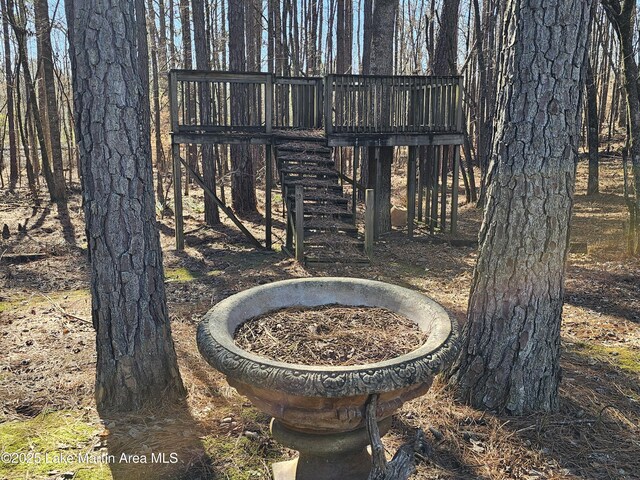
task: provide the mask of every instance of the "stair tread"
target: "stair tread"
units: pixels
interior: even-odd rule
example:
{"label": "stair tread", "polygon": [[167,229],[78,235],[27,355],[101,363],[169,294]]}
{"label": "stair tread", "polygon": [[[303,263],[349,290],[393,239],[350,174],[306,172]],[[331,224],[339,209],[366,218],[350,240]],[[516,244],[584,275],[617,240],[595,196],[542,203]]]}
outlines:
{"label": "stair tread", "polygon": [[331,149],[327,147],[320,145],[312,143],[296,142],[289,142],[278,145],[278,150],[290,151],[301,152],[311,152],[311,151],[331,154]]}
{"label": "stair tread", "polygon": [[334,208],[327,208],[327,206],[304,205],[304,215],[330,216],[352,217],[352,212],[348,211],[343,207],[337,206]]}
{"label": "stair tread", "polygon": [[[339,195],[333,195],[329,193],[325,193],[324,191],[313,190],[309,191],[304,191],[304,201],[315,202],[326,202],[330,204],[339,204],[343,205],[348,203],[349,199],[343,196]],[[295,194],[291,193],[288,195],[288,199],[295,200]]]}
{"label": "stair tread", "polygon": [[337,172],[329,168],[325,168],[316,166],[300,165],[292,165],[284,167],[280,170],[286,174],[305,174],[322,175],[334,177],[338,176]]}
{"label": "stair tread", "polygon": [[341,221],[336,219],[313,218],[311,219],[305,220],[305,229],[323,229],[336,230],[338,229],[346,231],[357,232],[357,227],[350,223]]}
{"label": "stair tread", "polygon": [[364,253],[356,252],[318,252],[318,254],[305,255],[305,261],[311,263],[369,263],[369,258]]}
{"label": "stair tread", "polygon": [[320,232],[305,238],[305,245],[313,247],[329,247],[337,245],[362,246],[365,244],[361,239],[350,236],[333,233]]}
{"label": "stair tread", "polygon": [[298,162],[304,164],[328,164],[333,165],[334,161],[330,158],[316,155],[302,154],[286,154],[282,155],[278,155],[278,159],[284,162]]}
{"label": "stair tread", "polygon": [[335,190],[342,190],[342,187],[336,182],[332,180],[321,179],[311,178],[298,178],[294,179],[290,178],[285,178],[284,182],[286,186],[291,186],[300,185],[304,187],[325,188],[331,188]]}

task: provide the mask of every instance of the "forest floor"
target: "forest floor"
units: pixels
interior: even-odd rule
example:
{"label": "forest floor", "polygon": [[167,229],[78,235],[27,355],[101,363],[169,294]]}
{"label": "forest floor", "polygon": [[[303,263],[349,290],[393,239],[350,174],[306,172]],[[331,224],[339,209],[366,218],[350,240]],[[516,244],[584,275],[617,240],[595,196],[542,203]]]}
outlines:
{"label": "forest floor", "polygon": [[[0,225],[7,223],[11,236],[0,243],[0,358],[0,452],[14,454],[2,457],[0,479],[96,479],[175,478],[270,479],[270,463],[294,455],[269,439],[269,419],[239,395],[199,355],[195,340],[196,325],[206,311],[223,298],[255,285],[288,278],[311,276],[351,276],[382,280],[425,292],[446,307],[460,322],[464,321],[476,251],[474,246],[454,247],[446,235],[431,237],[421,230],[413,241],[402,231],[394,231],[377,242],[372,265],[326,264],[304,268],[282,253],[255,250],[229,222],[215,229],[201,227],[202,197],[198,192],[186,198],[186,250],[178,253],[173,248],[173,222],[168,216],[160,220],[169,308],[180,369],[189,394],[186,405],[174,411],[151,410],[135,417],[99,418],[94,405],[95,341],[92,325],[86,247],[79,192],[75,192],[65,213],[52,206],[32,208],[25,194],[0,196]],[[417,479],[640,479],[640,261],[626,256],[623,224],[628,217],[621,190],[622,174],[619,157],[604,157],[601,166],[601,195],[586,196],[586,163],[580,162],[571,241],[587,243],[586,253],[569,254],[562,332],[562,374],[560,412],[515,418],[478,411],[457,403],[448,387],[437,381],[428,394],[407,404],[394,418],[394,427],[383,440],[390,453],[414,434],[415,427],[422,427],[433,445],[433,455],[418,464]],[[461,207],[459,236],[474,240],[481,222],[481,212],[473,206]],[[147,455],[165,452],[167,463],[139,464],[134,457],[122,458],[119,453]],[[260,217],[247,220],[247,225],[261,238]],[[117,462],[90,461],[103,454],[117,454]],[[281,217],[276,217],[276,226],[282,227]],[[402,182],[398,179],[398,203]]]}

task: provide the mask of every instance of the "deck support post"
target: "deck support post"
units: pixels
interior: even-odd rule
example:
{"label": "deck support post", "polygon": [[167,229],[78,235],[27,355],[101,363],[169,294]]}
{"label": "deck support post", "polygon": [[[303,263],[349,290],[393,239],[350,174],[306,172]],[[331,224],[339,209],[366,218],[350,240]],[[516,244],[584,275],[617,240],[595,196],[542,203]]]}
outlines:
{"label": "deck support post", "polygon": [[269,144],[265,146],[266,153],[265,151],[265,245],[267,249],[272,249],[272,179],[272,145]]}
{"label": "deck support post", "polygon": [[460,145],[454,145],[453,147],[454,151],[453,168],[452,196],[451,203],[451,225],[450,229],[452,235],[456,235],[457,231],[458,201],[458,193],[460,154]]}
{"label": "deck support post", "polygon": [[352,195],[352,210],[354,225],[357,223],[356,218],[357,196],[357,177],[359,165],[359,158],[360,150],[358,146],[354,146],[353,165],[353,172]]}
{"label": "deck support post", "polygon": [[304,198],[302,185],[296,185],[295,190],[295,237],[296,235],[295,244],[295,257],[298,262],[303,263],[304,261],[304,215],[303,204]]}
{"label": "deck support post", "polygon": [[407,176],[407,229],[409,238],[412,238],[414,233],[415,210],[416,204],[416,167],[417,147],[410,147],[408,149]]}
{"label": "deck support post", "polygon": [[374,233],[375,224],[374,220],[375,210],[375,197],[374,190],[370,189],[366,189],[365,194],[365,253],[371,260],[372,256],[373,246],[375,231]]}
{"label": "deck support post", "polygon": [[[451,222],[451,234],[455,235],[457,231],[458,203],[458,181],[460,158],[460,145],[454,145],[454,154],[453,167],[454,171],[453,180]],[[457,88],[457,95],[456,99],[457,103],[456,114],[456,129],[460,134],[463,130],[463,121],[462,98],[464,91],[464,85],[463,78],[459,78]]]}
{"label": "deck support post", "polygon": [[266,78],[265,87],[265,134],[272,134],[273,116],[273,74],[268,74]]}
{"label": "deck support post", "polygon": [[374,186],[374,215],[373,221],[374,227],[374,235],[375,239],[379,239],[380,233],[379,228],[379,224],[378,213],[380,210],[380,200],[379,196],[382,189],[381,168],[380,151],[380,147],[375,147],[375,160],[374,164],[375,168]]}
{"label": "deck support post", "polygon": [[439,167],[441,163],[440,158],[441,150],[441,146],[432,146],[432,164],[431,179],[432,183],[431,188],[431,194],[430,216],[429,223],[430,233],[433,234],[437,225],[438,213],[437,209],[438,205]]}
{"label": "deck support post", "polygon": [[171,148],[173,160],[173,177],[174,199],[175,236],[175,242],[176,250],[184,250],[184,229],[183,216],[182,193],[182,177],[180,157],[180,145],[173,142]]}

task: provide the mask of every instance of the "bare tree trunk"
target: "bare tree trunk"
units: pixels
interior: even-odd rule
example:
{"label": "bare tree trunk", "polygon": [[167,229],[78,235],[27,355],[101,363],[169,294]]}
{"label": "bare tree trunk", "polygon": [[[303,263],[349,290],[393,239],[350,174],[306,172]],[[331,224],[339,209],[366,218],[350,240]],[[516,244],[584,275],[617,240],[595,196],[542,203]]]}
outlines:
{"label": "bare tree trunk", "polygon": [[620,41],[622,60],[624,84],[626,96],[628,127],[628,150],[631,160],[633,175],[634,197],[628,204],[630,215],[629,244],[631,254],[640,254],[640,94],[638,86],[639,71],[634,52],[633,38],[635,15],[635,0],[601,0],[603,5]]}
{"label": "bare tree trunk", "polygon": [[440,25],[440,29],[437,36],[435,49],[430,68],[433,75],[457,75],[457,69],[456,62],[457,58],[458,16],[460,0],[444,0],[443,2]]}
{"label": "bare tree trunk", "polygon": [[[96,333],[97,358],[96,367],[96,400],[99,413],[135,411],[152,404],[177,401],[186,395],[179,372],[172,339],[164,287],[162,256],[156,222],[150,152],[150,133],[148,125],[138,112],[149,108],[138,65],[140,56],[147,56],[147,51],[138,51],[137,27],[145,21],[136,22],[133,6],[126,2],[111,4],[108,12],[101,1],[83,0],[81,8],[74,8],[73,0],[67,0],[66,10],[69,18],[77,134],[84,181],[84,206],[92,273],[92,317]],[[118,130],[108,125],[121,125]]]}
{"label": "bare tree trunk", "polygon": [[7,113],[9,144],[9,191],[14,192],[18,179],[18,152],[16,140],[16,125],[14,111],[14,80],[12,71],[11,52],[11,44],[9,34],[8,9],[6,0],[1,0],[0,5],[3,11],[2,20],[4,47],[5,74],[6,84]]}
{"label": "bare tree trunk", "polygon": [[[28,187],[34,201],[34,205],[38,206],[40,205],[40,201],[38,193],[37,182],[32,161],[33,156],[29,150],[29,142],[27,134],[28,126],[30,123],[29,119],[30,115],[27,113],[24,117],[24,126],[22,120],[23,117],[21,113],[20,76],[18,69],[16,69],[15,81],[16,93],[16,108],[17,118],[16,118],[23,147],[27,177]],[[27,110],[31,107],[27,102]],[[32,135],[32,141],[35,142],[35,140]]]}
{"label": "bare tree trunk", "polygon": [[[560,328],[564,289],[563,285],[575,176],[575,167],[579,138],[586,55],[591,17],[589,0],[512,0],[507,2],[503,33],[505,49],[501,60],[496,131],[484,219],[479,238],[479,253],[470,296],[467,322],[464,326],[461,355],[449,373],[451,382],[457,387],[459,398],[475,407],[513,414],[556,410],[558,406],[558,386],[560,378]],[[563,50],[557,48],[556,39],[562,38]]]}
{"label": "bare tree trunk", "polygon": [[42,161],[43,170],[49,193],[52,202],[66,202],[66,195],[63,172],[59,170],[55,175],[52,170],[50,161],[45,142],[44,130],[38,111],[38,104],[35,89],[29,68],[27,55],[26,24],[26,14],[23,0],[19,0],[18,8],[18,12],[15,11],[13,0],[7,0],[7,13],[17,41],[19,61],[23,70],[27,100],[31,107],[30,112],[35,125]]}
{"label": "bare tree trunk", "polygon": [[[245,214],[257,211],[253,165],[246,144],[240,145],[231,145],[232,183],[231,188],[233,210],[241,214]],[[233,71],[246,71],[245,27],[245,19],[244,2],[240,0],[229,0],[228,5],[229,37],[229,68]],[[243,85],[233,84],[231,88],[231,120],[234,125],[246,125],[248,120],[248,110],[246,89]]]}
{"label": "bare tree trunk", "polygon": [[[193,69],[190,13],[189,0],[179,0],[180,15],[183,52],[183,69]],[[190,144],[187,147],[187,162],[191,169],[197,172],[199,171],[197,163],[197,150],[196,145]],[[191,87],[187,85],[186,95],[189,100],[186,107],[189,120],[191,122],[195,121],[194,116],[195,107],[193,99],[196,92],[191,92]],[[186,173],[187,180],[184,185],[185,195],[189,195],[189,187],[191,180],[189,173]]]}
{"label": "bare tree trunk", "polygon": [[[210,70],[210,54],[209,43],[207,42],[205,28],[205,17],[204,4],[203,0],[192,0],[193,23],[194,33],[194,41],[196,57],[196,67],[201,70]],[[207,187],[214,192],[216,191],[216,170],[215,159],[213,155],[213,146],[210,144],[205,144],[201,146],[203,180]],[[212,113],[212,93],[208,83],[204,83],[199,86],[200,112],[200,119],[201,123],[206,124],[210,123]],[[214,200],[205,194],[205,223],[208,225],[215,225],[221,222],[217,205]]]}
{"label": "bare tree trunk", "polygon": [[591,63],[591,59],[587,57],[586,74],[587,119],[588,130],[587,135],[588,139],[588,153],[589,161],[588,178],[587,195],[593,195],[599,193],[599,155],[598,151],[599,145],[599,123],[597,99],[597,91],[594,79]]}
{"label": "bare tree trunk", "polygon": [[148,0],[148,22],[147,22],[149,33],[151,61],[151,70],[153,86],[152,94],[153,108],[154,141],[155,145],[156,183],[156,193],[157,201],[164,207],[165,203],[164,194],[164,190],[165,160],[161,136],[160,111],[160,93],[159,76],[158,53],[158,36],[156,28],[155,17],[154,4],[153,0]]}
{"label": "bare tree trunk", "polygon": [[59,201],[65,201],[66,194],[62,154],[59,113],[55,85],[56,84],[53,60],[53,52],[50,35],[51,27],[49,17],[47,0],[35,0],[34,6],[36,33],[38,37],[38,51],[45,97],[46,126],[44,132],[49,141],[54,180]]}
{"label": "bare tree trunk", "polygon": [[[373,15],[371,42],[370,73],[376,75],[391,75],[393,71],[393,42],[389,41],[396,27],[396,16],[398,12],[399,0],[376,0]],[[379,182],[380,188],[375,192],[376,230],[377,235],[391,230],[391,169],[393,157],[393,147],[379,147],[378,168],[376,174],[380,177]],[[369,183],[376,181],[371,175],[373,155],[370,148],[369,155],[369,168],[370,174]]]}

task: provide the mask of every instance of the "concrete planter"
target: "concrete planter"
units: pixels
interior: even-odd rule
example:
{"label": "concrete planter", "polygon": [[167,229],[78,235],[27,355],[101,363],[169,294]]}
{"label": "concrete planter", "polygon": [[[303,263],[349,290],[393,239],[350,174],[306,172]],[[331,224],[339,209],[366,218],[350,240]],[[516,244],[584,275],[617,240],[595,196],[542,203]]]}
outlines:
{"label": "concrete planter", "polygon": [[[366,449],[368,438],[364,425],[365,406],[371,394],[379,394],[377,416],[382,435],[390,428],[391,415],[405,402],[424,394],[429,388],[435,375],[454,358],[457,352],[457,325],[440,305],[422,294],[397,286],[375,281],[347,278],[307,278],[282,281],[249,289],[225,299],[208,312],[198,329],[197,339],[200,352],[211,365],[226,375],[229,384],[251,400],[254,406],[272,416],[272,434],[281,443],[300,452],[297,461],[274,465],[275,480],[365,480],[370,470],[370,457]],[[249,319],[267,312],[291,306],[315,307],[328,304],[382,307],[404,316],[415,322],[421,330],[430,332],[425,343],[411,352],[383,362],[347,367],[311,366],[279,362],[242,350],[234,344],[233,335],[239,325]]]}

